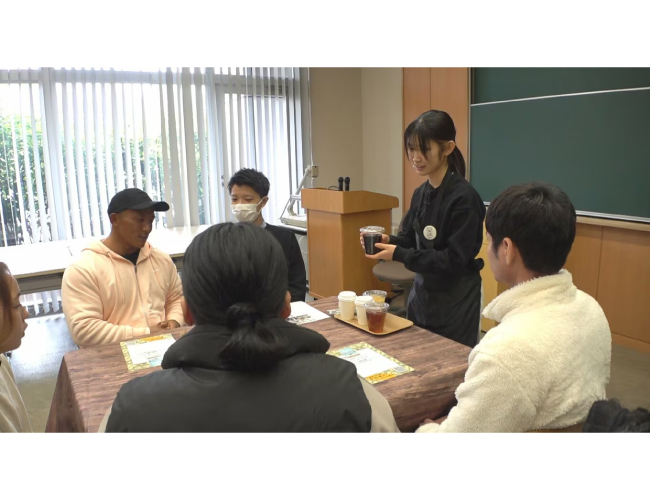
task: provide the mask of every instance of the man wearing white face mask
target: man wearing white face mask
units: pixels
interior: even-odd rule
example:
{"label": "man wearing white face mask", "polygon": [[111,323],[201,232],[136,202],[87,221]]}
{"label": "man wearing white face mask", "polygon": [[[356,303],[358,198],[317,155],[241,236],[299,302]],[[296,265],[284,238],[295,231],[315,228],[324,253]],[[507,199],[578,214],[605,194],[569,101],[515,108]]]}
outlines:
{"label": "man wearing white face mask", "polygon": [[232,212],[238,222],[247,222],[261,227],[267,230],[278,240],[286,257],[289,271],[289,290],[292,302],[305,301],[306,289],[306,272],[302,254],[295,235],[289,230],[268,224],[264,220],[261,212],[268,202],[268,195],[270,188],[270,183],[266,176],[262,173],[253,169],[241,169],[233,175],[228,184],[228,188],[231,196]]}

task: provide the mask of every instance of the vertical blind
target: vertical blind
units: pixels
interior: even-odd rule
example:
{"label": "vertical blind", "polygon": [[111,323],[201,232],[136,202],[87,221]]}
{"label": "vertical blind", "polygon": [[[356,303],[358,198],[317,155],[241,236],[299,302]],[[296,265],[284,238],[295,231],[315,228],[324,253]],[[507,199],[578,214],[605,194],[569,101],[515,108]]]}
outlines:
{"label": "vertical blind", "polygon": [[[308,71],[303,68],[150,68],[140,71],[98,68],[49,68],[0,70],[0,222],[2,226],[1,246],[103,236],[110,231],[107,206],[114,193],[131,186],[146,190],[152,198],[168,201],[170,212],[157,214],[156,225],[167,227],[211,224],[232,219],[226,184],[230,176],[240,168],[254,168],[266,174],[271,183],[270,200],[263,216],[271,222],[278,221],[290,194],[294,192],[311,157],[308,105]],[[43,293],[44,302],[57,302],[57,298]]]}

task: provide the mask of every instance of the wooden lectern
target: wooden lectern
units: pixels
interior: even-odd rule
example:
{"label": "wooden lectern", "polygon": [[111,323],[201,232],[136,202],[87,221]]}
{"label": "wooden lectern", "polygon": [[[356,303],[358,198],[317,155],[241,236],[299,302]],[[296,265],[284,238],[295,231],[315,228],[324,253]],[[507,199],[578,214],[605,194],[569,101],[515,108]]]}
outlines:
{"label": "wooden lectern", "polygon": [[390,283],[381,282],[374,276],[372,269],[379,261],[366,258],[359,240],[360,228],[371,225],[384,227],[386,235],[391,233],[391,209],[399,206],[399,201],[396,197],[365,191],[338,191],[323,189],[302,189],[301,194],[301,202],[308,214],[308,243],[310,295],[316,298],[324,298],[337,295],[342,291],[354,291],[359,295],[368,290],[377,289],[390,291],[391,287]]}

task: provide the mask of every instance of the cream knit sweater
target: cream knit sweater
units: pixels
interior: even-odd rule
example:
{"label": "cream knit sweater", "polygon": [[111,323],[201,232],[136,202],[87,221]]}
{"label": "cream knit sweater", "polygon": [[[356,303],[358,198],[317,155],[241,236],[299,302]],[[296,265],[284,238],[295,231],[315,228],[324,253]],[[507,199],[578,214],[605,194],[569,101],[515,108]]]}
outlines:
{"label": "cream knit sweater", "polygon": [[564,269],[558,274],[539,278],[523,283],[502,293],[485,308],[482,315],[501,324],[490,330],[469,355],[469,365],[464,381],[456,390],[457,405],[442,424],[430,424],[420,427],[417,432],[523,432],[532,430],[565,428],[584,421],[593,402],[605,398],[605,389],[610,377],[611,334],[607,320],[599,304],[590,296],[577,289],[573,284],[571,274]]}

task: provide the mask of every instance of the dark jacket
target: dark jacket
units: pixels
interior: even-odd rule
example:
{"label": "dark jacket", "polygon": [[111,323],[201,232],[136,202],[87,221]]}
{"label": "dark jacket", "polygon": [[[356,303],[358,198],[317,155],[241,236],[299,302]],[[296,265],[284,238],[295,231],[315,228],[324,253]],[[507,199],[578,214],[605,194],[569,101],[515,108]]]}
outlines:
{"label": "dark jacket", "polygon": [[[279,319],[267,321],[267,326],[287,341],[287,356],[272,370],[262,373],[234,371],[225,368],[219,360],[219,353],[231,336],[224,326],[198,325],[170,347],[163,358],[162,370],[128,382],[120,390],[113,404],[106,428],[106,432],[369,432],[375,420],[366,391],[352,363],[326,354],[330,343],[320,334]],[[392,422],[392,427],[383,431],[397,431],[390,409],[382,397],[382,402],[388,410],[387,422]]]}
{"label": "dark jacket", "polygon": [[[441,187],[434,189],[427,181],[414,191],[410,207],[404,218],[399,235],[390,237],[390,243],[396,245],[393,260],[404,263],[406,268],[416,273],[408,304],[407,315],[416,325],[471,347],[477,344],[480,319],[481,281],[479,272],[484,266],[483,260],[475,258],[481,248],[483,237],[483,223],[486,211],[483,201],[474,188],[461,175],[449,173],[439,211],[435,214],[436,201],[441,191]],[[420,249],[416,247],[416,219],[422,231],[429,225],[436,227],[437,233],[430,249],[425,247],[424,237],[420,235]]]}
{"label": "dark jacket", "polygon": [[[483,202],[476,190],[461,175],[455,174],[450,176],[437,219],[433,220],[435,204],[440,188],[434,189],[427,180],[414,191],[410,207],[404,218],[399,235],[390,237],[390,243],[397,245],[393,259],[404,264],[407,269],[426,276],[455,275],[479,271],[483,266],[482,261],[476,263],[475,258],[481,248],[483,237],[483,222],[485,218],[486,210]],[[414,222],[416,218],[420,221],[421,226],[433,225],[437,230],[437,235],[433,242],[434,249],[416,249]]]}
{"label": "dark jacket", "polygon": [[287,229],[271,225],[267,223],[266,228],[278,241],[282,247],[286,258],[289,270],[289,289],[292,302],[301,301],[305,301],[307,289],[306,284],[306,271],[304,262],[298,242],[294,233]]}
{"label": "dark jacket", "polygon": [[594,403],[583,426],[583,432],[604,432],[609,433],[632,432],[650,432],[650,412],[642,408],[638,408],[634,411],[630,411],[622,407],[616,399],[600,401]]}

